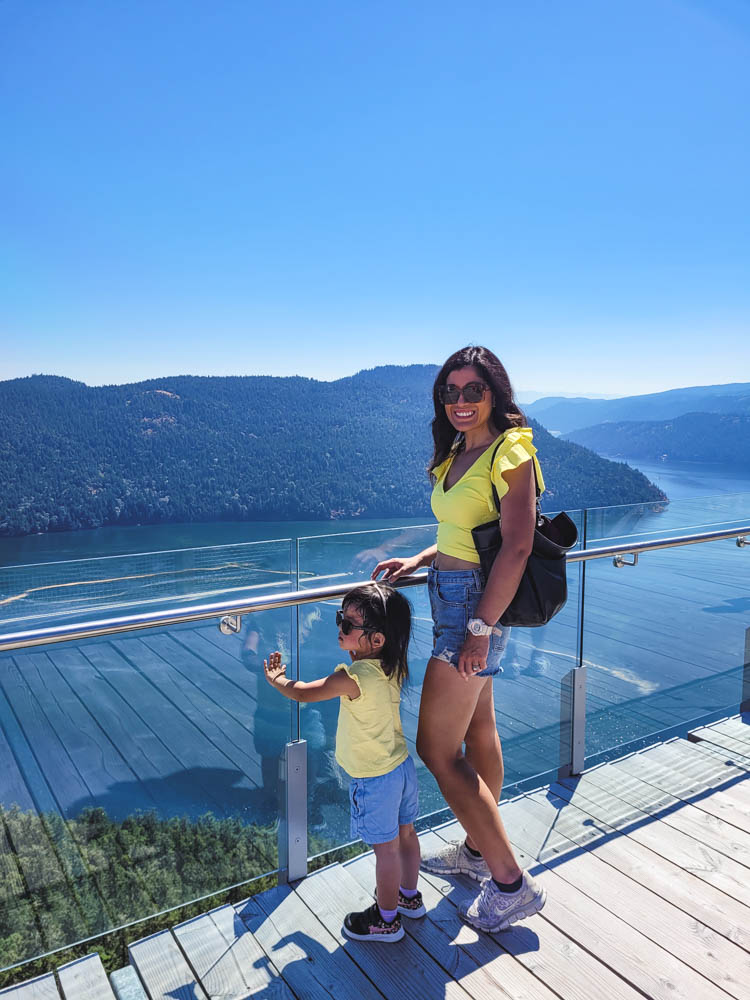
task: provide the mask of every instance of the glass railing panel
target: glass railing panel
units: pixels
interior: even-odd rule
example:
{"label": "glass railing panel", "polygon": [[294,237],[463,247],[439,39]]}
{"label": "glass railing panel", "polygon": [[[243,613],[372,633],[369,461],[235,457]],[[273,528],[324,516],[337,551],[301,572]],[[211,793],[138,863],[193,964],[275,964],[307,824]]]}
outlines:
{"label": "glass railing panel", "polygon": [[[503,743],[507,789],[569,761],[570,731],[567,718],[561,718],[561,693],[567,674],[575,666],[578,646],[578,613],[579,567],[573,564],[568,572],[570,598],[566,607],[548,626],[540,629],[513,629],[503,662],[504,672],[493,684],[498,727]],[[347,585],[367,579],[377,562],[390,556],[409,556],[435,543],[435,525],[419,528],[397,529],[298,539],[300,586]],[[334,753],[338,703],[325,702],[303,707],[300,724],[303,736],[309,733],[309,854],[318,854],[349,841],[348,777],[335,766]],[[424,818],[447,808],[435,781],[417,755],[415,745],[422,683],[432,648],[432,622],[426,585],[404,589],[413,609],[413,636],[409,653],[410,683],[402,698],[401,723],[417,768],[420,790],[420,814]],[[344,658],[338,647],[334,612],[342,605],[338,599],[300,607],[300,665],[302,679],[308,680],[328,674]],[[571,516],[581,525],[582,512],[573,512]]]}
{"label": "glass railing panel", "polygon": [[[642,553],[636,566],[614,567],[610,558],[589,562],[586,569],[583,654],[588,669],[586,749],[588,762],[601,753],[664,734],[683,732],[706,717],[736,712],[742,699],[742,680],[750,623],[750,598],[748,550],[737,549],[734,539]],[[716,512],[728,516],[729,510]]]}
{"label": "glass railing panel", "polygon": [[278,824],[283,798],[279,763],[285,744],[298,736],[296,706],[271,690],[263,678],[262,654],[266,644],[280,649],[295,669],[294,608],[245,615],[241,634],[223,636],[213,620],[0,653],[0,912],[0,969],[202,898],[279,869]]}
{"label": "glass railing panel", "polygon": [[[578,663],[581,565],[574,562],[567,567],[568,601],[561,611],[545,626],[538,628],[513,628],[503,662],[503,672],[493,683],[497,725],[502,744],[505,770],[505,789],[509,794],[533,782],[534,778],[566,765],[570,760],[571,735],[570,712],[570,674]],[[579,541],[583,536],[583,511],[567,511],[578,528]]]}
{"label": "glass railing panel", "polygon": [[736,493],[705,497],[591,509],[587,511],[586,532],[587,548],[695,534],[708,531],[740,527],[750,523],[750,493]]}
{"label": "glass railing panel", "polygon": [[140,613],[162,609],[200,604],[293,589],[294,581],[291,539],[183,549],[0,567],[0,630],[5,632]]}

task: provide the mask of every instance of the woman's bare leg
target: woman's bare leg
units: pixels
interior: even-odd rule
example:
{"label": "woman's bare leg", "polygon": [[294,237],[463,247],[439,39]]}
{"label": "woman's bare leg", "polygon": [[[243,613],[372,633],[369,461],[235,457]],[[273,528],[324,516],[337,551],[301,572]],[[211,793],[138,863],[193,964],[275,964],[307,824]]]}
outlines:
{"label": "woman's bare leg", "polygon": [[[465,681],[449,663],[432,657],[428,664],[422,689],[416,750],[435,777],[448,804],[484,858],[493,877],[500,882],[513,883],[522,873],[515,858],[498,810],[494,792],[467,759],[463,751],[463,742],[469,731],[480,700],[484,695],[478,721],[487,713],[485,687],[491,688],[491,678],[475,678]],[[495,782],[497,775],[496,770],[488,778]]]}
{"label": "woman's bare leg", "polygon": [[[495,802],[499,802],[501,794],[504,774],[504,769],[501,745],[497,729],[493,697],[492,677],[483,686],[465,738],[465,758],[483,780],[492,794]],[[466,835],[469,848],[477,849],[470,836]]]}

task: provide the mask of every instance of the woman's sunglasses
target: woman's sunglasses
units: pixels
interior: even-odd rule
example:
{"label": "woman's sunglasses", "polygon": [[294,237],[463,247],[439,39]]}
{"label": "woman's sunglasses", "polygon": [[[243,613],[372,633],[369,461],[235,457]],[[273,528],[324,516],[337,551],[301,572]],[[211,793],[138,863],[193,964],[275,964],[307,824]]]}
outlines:
{"label": "woman's sunglasses", "polygon": [[345,617],[343,611],[340,610],[336,612],[336,624],[341,630],[344,635],[349,635],[353,631],[359,629],[366,633],[375,631],[377,631],[363,624],[361,625],[355,623]]}
{"label": "woman's sunglasses", "polygon": [[443,385],[438,388],[438,395],[439,401],[443,404],[454,404],[458,402],[463,394],[465,403],[475,403],[481,401],[489,386],[479,382],[471,382],[462,387],[451,384]]}

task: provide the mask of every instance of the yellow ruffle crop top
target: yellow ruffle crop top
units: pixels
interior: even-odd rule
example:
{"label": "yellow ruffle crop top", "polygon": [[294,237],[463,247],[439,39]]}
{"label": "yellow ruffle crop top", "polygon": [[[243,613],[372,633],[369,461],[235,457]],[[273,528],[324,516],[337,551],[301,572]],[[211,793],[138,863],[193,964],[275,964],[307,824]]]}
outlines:
{"label": "yellow ruffle crop top", "polygon": [[335,671],[345,671],[358,685],[361,696],[352,700],[345,696],[340,698],[335,755],[337,761],[350,777],[373,777],[389,773],[407,758],[408,750],[402,729],[399,710],[401,691],[395,677],[385,675],[377,659],[361,659],[348,664],[343,663],[336,666]]}
{"label": "yellow ruffle crop top", "polygon": [[[530,459],[534,462],[540,491],[544,491],[544,482],[532,440],[534,432],[528,427],[515,427],[507,430],[489,446],[449,490],[444,489],[445,479],[455,456],[454,452],[432,471],[436,479],[431,498],[431,508],[438,521],[437,546],[439,552],[479,565],[479,560],[471,533],[471,529],[490,520],[495,512],[490,476],[501,501],[509,487],[503,476],[503,472],[516,468]],[[499,440],[500,442],[491,471],[490,462]]]}

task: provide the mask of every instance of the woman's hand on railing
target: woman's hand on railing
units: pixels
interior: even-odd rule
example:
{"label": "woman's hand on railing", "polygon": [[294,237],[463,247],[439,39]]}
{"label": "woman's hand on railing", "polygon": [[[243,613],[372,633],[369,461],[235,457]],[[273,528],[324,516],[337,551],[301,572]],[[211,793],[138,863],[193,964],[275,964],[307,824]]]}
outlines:
{"label": "woman's hand on railing", "polygon": [[419,556],[405,558],[394,558],[383,560],[377,564],[371,575],[371,579],[376,580],[379,574],[383,573],[382,581],[392,582],[402,577],[411,575],[420,568],[422,562]]}
{"label": "woman's hand on railing", "polygon": [[490,636],[476,636],[468,634],[465,639],[459,655],[458,674],[467,681],[477,673],[485,669],[487,665],[486,661],[489,650]]}

